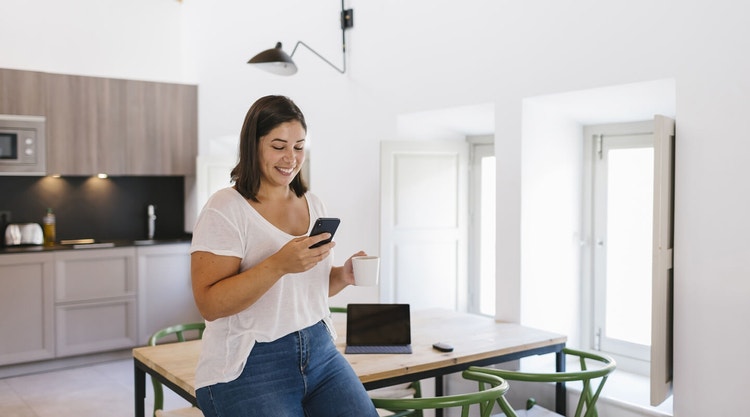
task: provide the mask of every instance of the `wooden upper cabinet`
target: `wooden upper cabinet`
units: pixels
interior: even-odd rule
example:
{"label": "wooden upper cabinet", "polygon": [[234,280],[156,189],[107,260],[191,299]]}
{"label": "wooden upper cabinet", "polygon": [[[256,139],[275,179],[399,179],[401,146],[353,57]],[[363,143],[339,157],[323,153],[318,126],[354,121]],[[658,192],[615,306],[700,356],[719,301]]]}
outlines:
{"label": "wooden upper cabinet", "polygon": [[91,118],[87,114],[89,109],[84,102],[86,95],[83,89],[83,78],[74,76],[55,74],[46,74],[45,79],[45,87],[47,99],[45,112],[46,124],[47,172],[51,174],[74,175],[90,175],[96,171],[96,150],[93,143],[88,140],[85,121]]}
{"label": "wooden upper cabinet", "polygon": [[128,122],[126,128],[129,171],[134,175],[194,175],[197,152],[197,87],[188,85],[160,83],[137,81],[127,81],[126,96],[126,118]]}
{"label": "wooden upper cabinet", "polygon": [[122,80],[54,74],[48,74],[47,79],[47,123],[46,127],[47,149],[47,172],[51,174],[74,175],[90,175],[100,173],[106,173],[110,175],[128,175],[125,152],[124,117],[124,84]]}
{"label": "wooden upper cabinet", "polygon": [[125,111],[125,103],[126,81],[117,79],[89,78],[90,87],[95,91],[92,101],[96,108],[95,112],[96,116],[94,124],[90,133],[94,136],[94,141],[97,151],[97,160],[100,167],[99,171],[112,175],[130,175],[126,151],[128,139],[125,128],[128,122]]}
{"label": "wooden upper cabinet", "polygon": [[43,86],[43,78],[46,74],[40,72],[15,70],[9,69],[0,69],[0,114],[27,115],[42,116],[45,112],[45,96]]}
{"label": "wooden upper cabinet", "polygon": [[164,175],[187,176],[195,175],[195,162],[197,154],[197,86],[191,85],[116,79],[12,70],[0,70],[0,112],[10,114],[46,115],[47,172],[53,174],[86,176],[101,173],[112,175]]}

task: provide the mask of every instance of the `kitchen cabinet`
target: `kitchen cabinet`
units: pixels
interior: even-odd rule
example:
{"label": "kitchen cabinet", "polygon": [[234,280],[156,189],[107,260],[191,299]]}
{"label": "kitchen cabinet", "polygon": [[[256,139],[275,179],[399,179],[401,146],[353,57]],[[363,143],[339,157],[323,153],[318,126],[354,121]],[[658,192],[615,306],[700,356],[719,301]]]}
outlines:
{"label": "kitchen cabinet", "polygon": [[44,115],[46,109],[45,102],[45,90],[39,87],[43,81],[44,73],[32,71],[24,71],[5,69],[0,69],[0,114],[29,115]]}
{"label": "kitchen cabinet", "polygon": [[124,106],[125,102],[124,81],[120,80],[59,74],[46,74],[45,82],[47,92],[46,109],[47,172],[51,174],[74,175],[90,175],[98,173],[106,173],[112,175],[122,175],[127,174]]}
{"label": "kitchen cabinet", "polygon": [[176,323],[203,321],[193,300],[190,273],[190,241],[161,244],[73,250],[59,250],[18,254],[0,254],[0,327],[3,333],[0,337],[0,366],[18,364],[126,349],[147,344],[148,339],[155,331]]}
{"label": "kitchen cabinet", "polygon": [[26,114],[46,116],[47,160],[47,172],[53,174],[86,176],[102,173],[113,175],[159,175],[194,176],[197,151],[197,86],[193,85],[95,77],[4,69],[0,69],[0,114]]}
{"label": "kitchen cabinet", "polygon": [[137,247],[139,323],[139,344],[146,344],[150,336],[155,332],[165,327],[180,323],[198,322],[203,320],[195,305],[192,291],[190,269],[190,242],[183,243]]}
{"label": "kitchen cabinet", "polygon": [[133,347],[137,344],[137,284],[134,246],[109,249],[90,249],[78,251],[60,251],[55,253],[55,284],[56,346],[58,357]]}
{"label": "kitchen cabinet", "polygon": [[17,254],[0,256],[0,328],[2,332],[0,339],[0,365],[12,364],[53,358],[55,354],[53,300],[54,254]]}
{"label": "kitchen cabinet", "polygon": [[126,100],[126,108],[125,117],[127,121],[124,131],[127,137],[127,147],[128,175],[195,175],[195,162],[197,154],[197,86],[128,80],[125,82]]}

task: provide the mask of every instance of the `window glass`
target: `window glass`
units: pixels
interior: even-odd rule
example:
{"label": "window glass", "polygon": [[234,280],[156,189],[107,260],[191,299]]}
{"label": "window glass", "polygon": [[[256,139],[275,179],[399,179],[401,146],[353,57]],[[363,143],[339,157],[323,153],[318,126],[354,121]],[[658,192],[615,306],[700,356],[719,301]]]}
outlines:
{"label": "window glass", "polygon": [[494,147],[491,143],[472,143],[471,161],[470,192],[470,219],[468,266],[469,275],[468,286],[469,300],[468,311],[475,313],[495,317],[495,299],[496,277],[495,270],[496,202],[496,181]]}
{"label": "window glass", "polygon": [[[644,345],[650,345],[651,301],[651,261],[653,186],[653,148],[648,148],[612,149],[608,154],[607,168],[606,285],[606,337]],[[638,308],[643,305],[649,308]]]}

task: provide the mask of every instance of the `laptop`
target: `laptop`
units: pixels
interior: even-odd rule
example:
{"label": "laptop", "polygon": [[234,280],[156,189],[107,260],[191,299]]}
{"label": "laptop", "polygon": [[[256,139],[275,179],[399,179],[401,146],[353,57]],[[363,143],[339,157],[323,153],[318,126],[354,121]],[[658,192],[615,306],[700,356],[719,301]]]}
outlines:
{"label": "laptop", "polygon": [[409,304],[348,304],[347,311],[346,344],[345,353],[350,354],[376,353],[381,354],[412,354],[411,341],[410,310]]}

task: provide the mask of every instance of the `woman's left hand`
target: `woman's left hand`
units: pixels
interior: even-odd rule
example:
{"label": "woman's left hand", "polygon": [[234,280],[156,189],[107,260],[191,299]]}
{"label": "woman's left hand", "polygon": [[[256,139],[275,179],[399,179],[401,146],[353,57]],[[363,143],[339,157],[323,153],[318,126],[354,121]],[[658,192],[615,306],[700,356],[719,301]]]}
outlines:
{"label": "woman's left hand", "polygon": [[349,285],[355,285],[355,280],[353,270],[352,258],[359,256],[366,256],[367,254],[363,251],[359,251],[350,257],[346,260],[343,266],[343,271],[342,278],[345,283]]}
{"label": "woman's left hand", "polygon": [[363,251],[359,251],[347,259],[343,266],[339,267],[333,267],[331,271],[329,282],[329,296],[333,296],[345,288],[346,286],[355,284],[352,261],[352,258],[358,256],[366,256],[367,254]]}

